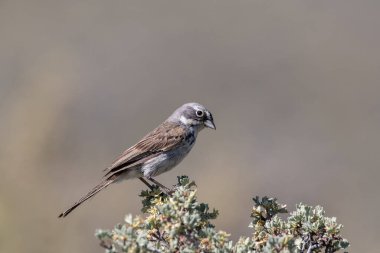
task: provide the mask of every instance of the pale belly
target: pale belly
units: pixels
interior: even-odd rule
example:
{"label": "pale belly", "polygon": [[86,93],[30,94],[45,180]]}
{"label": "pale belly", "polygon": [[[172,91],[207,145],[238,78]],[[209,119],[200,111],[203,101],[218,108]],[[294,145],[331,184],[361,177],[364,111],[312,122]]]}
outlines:
{"label": "pale belly", "polygon": [[144,163],[145,164],[141,167],[141,171],[145,177],[149,178],[150,177],[154,177],[159,175],[165,172],[170,170],[180,163],[186,156],[190,151],[194,144],[194,142],[190,143],[192,144],[186,145],[185,145],[172,151],[170,151],[163,153],[156,157],[151,159]]}

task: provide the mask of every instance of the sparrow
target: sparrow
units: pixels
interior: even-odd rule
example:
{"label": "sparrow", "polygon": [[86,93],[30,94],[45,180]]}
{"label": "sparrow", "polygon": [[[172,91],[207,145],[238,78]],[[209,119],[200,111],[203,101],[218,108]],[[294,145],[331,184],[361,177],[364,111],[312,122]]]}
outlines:
{"label": "sparrow", "polygon": [[92,197],[111,184],[122,181],[127,179],[138,178],[152,190],[152,185],[147,182],[149,181],[167,192],[171,191],[153,178],[159,175],[170,170],[180,163],[187,155],[194,145],[198,134],[202,129],[207,128],[216,129],[212,114],[202,105],[198,103],[186,103],[174,111],[170,117],[134,145],[123,152],[106,170],[101,182],[69,208],[57,217],[65,217],[81,204]]}

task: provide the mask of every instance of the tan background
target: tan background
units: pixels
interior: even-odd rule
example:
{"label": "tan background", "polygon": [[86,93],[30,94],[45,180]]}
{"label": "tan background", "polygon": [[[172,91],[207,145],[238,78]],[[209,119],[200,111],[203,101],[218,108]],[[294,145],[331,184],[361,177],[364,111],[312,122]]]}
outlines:
{"label": "tan background", "polygon": [[192,154],[173,171],[158,178],[167,185],[175,183],[177,175],[186,174],[198,182],[200,199],[221,211],[216,227],[231,232],[234,240],[240,235],[249,235],[248,223],[252,196],[274,195],[291,208],[300,201],[325,206],[328,216],[335,216],[345,225],[344,234],[352,243],[351,252],[378,252],[379,220],[380,133],[380,49],[380,1],[368,1],[151,1],[34,1],[0,0],[0,169],[0,252],[103,252],[93,234],[96,228],[109,228],[121,221],[126,213],[138,214],[141,205],[137,195],[144,186],[138,181],[131,181],[110,187],[64,220],[57,220],[56,215],[97,183],[103,170],[117,155],[166,118],[173,110],[184,102],[197,101],[207,106],[214,114],[217,131],[203,131]]}

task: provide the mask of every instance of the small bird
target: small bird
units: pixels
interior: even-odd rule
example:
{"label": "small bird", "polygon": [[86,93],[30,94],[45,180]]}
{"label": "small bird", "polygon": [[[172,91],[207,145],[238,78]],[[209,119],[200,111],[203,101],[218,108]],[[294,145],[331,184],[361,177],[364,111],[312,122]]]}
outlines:
{"label": "small bird", "polygon": [[156,128],[149,133],[133,146],[124,151],[121,156],[114,161],[107,169],[102,181],[89,192],[75,203],[68,209],[57,217],[65,217],[81,204],[111,184],[117,182],[127,179],[138,178],[152,190],[152,187],[147,180],[160,187],[167,192],[171,191],[153,178],[171,169],[181,162],[193,147],[199,132],[206,127],[212,129],[216,129],[212,115],[203,105],[196,103],[187,103],[175,110],[172,115]]}

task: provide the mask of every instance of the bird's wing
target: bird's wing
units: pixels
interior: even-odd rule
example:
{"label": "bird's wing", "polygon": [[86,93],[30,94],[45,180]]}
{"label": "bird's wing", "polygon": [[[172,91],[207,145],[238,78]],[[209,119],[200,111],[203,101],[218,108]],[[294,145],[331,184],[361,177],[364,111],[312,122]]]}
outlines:
{"label": "bird's wing", "polygon": [[103,181],[77,202],[72,205],[69,209],[59,215],[59,217],[65,217],[82,203],[87,200],[112,183],[117,179],[119,175],[132,166],[135,166],[141,164],[155,156],[156,156],[177,146],[186,138],[187,132],[185,128],[178,124],[168,122],[164,122],[136,144],[127,150],[116,160],[113,163],[107,170],[108,170]]}
{"label": "bird's wing", "polygon": [[133,146],[123,152],[121,156],[114,161],[110,167],[106,169],[107,172],[105,176],[112,174],[126,168],[140,164],[163,152],[170,150],[174,148],[180,144],[185,138],[187,133],[185,127],[181,125],[175,123],[169,122],[164,122],[159,126],[147,135],[141,140]]}

